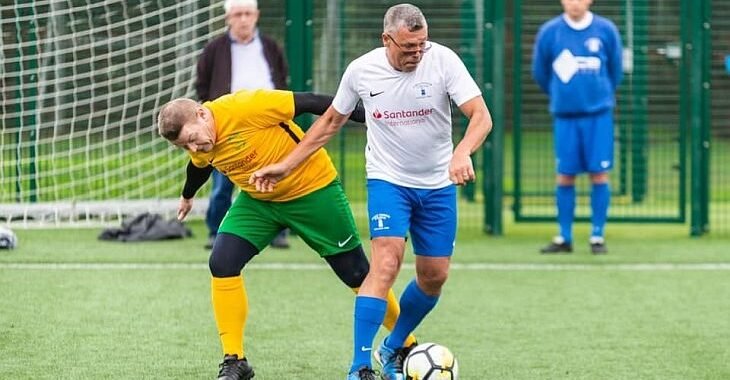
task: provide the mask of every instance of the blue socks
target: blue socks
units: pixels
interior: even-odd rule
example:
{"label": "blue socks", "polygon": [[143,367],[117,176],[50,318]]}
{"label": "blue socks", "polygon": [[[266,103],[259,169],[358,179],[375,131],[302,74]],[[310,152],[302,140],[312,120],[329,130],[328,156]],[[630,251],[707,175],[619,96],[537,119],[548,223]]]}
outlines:
{"label": "blue socks", "polygon": [[[574,185],[564,186],[558,185],[556,191],[556,196],[560,234],[568,244],[572,242],[572,227],[576,204],[576,191]],[[603,237],[605,228],[610,200],[610,189],[608,183],[592,184],[591,201],[591,207],[592,237]]]}
{"label": "blue socks", "polygon": [[383,299],[373,297],[361,296],[356,296],[355,300],[354,323],[354,349],[352,366],[350,372],[358,369],[364,366],[371,367],[371,358],[373,341],[384,318],[386,311],[387,302]]}
{"label": "blue socks", "polygon": [[403,292],[400,299],[400,306],[401,312],[391,333],[386,339],[385,344],[388,348],[395,349],[400,348],[409,334],[417,327],[424,318],[435,306],[439,298],[438,296],[430,296],[424,293],[418,286],[414,278],[407,286]]}
{"label": "blue socks", "polygon": [[[387,304],[386,300],[378,298],[365,296],[356,296],[355,302],[354,343],[353,361],[350,370],[350,373],[364,366],[371,367],[371,358],[373,341],[385,316]],[[400,298],[400,306],[401,312],[391,333],[385,341],[386,346],[392,349],[400,348],[408,336],[424,318],[437,304],[439,297],[426,295],[418,286],[415,279],[408,284]]]}
{"label": "blue socks", "polygon": [[610,189],[608,183],[592,184],[591,203],[592,215],[591,220],[593,226],[591,236],[594,237],[604,237],[604,228],[607,220],[607,216],[610,199]]}
{"label": "blue socks", "polygon": [[558,219],[560,234],[564,239],[566,243],[572,243],[572,225],[574,220],[574,216],[576,204],[576,192],[574,184],[566,186],[558,185],[556,191],[556,198],[558,214]]}

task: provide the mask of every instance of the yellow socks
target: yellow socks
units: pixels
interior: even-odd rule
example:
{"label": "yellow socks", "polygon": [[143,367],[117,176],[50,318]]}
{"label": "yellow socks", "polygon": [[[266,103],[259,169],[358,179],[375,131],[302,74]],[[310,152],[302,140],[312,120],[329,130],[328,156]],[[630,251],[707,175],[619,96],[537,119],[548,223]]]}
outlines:
{"label": "yellow socks", "polygon": [[[248,300],[242,276],[222,278],[211,277],[211,294],[214,314],[224,354],[235,355],[242,359],[245,355],[243,348],[245,325],[248,312]],[[400,311],[399,304],[393,291],[389,290],[386,300],[387,304],[386,312],[383,324],[388,330],[392,331]],[[403,345],[407,347],[416,342],[414,335],[410,333]],[[357,288],[353,289],[357,294]]]}
{"label": "yellow socks", "polygon": [[244,332],[248,311],[248,300],[242,276],[220,278],[212,277],[211,284],[211,292],[214,315],[221,342],[223,349],[224,355],[238,355],[239,359],[244,357],[243,342]]}

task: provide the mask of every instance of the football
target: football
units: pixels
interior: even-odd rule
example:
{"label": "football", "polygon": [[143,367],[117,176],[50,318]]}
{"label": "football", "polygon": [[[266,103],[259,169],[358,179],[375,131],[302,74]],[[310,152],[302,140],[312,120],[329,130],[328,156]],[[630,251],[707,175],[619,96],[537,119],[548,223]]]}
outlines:
{"label": "football", "polygon": [[16,247],[17,243],[17,238],[14,232],[8,228],[0,226],[0,249],[12,249]]}
{"label": "football", "polygon": [[456,358],[452,352],[446,347],[435,343],[423,343],[413,348],[404,361],[403,366],[404,375],[406,380],[454,380],[458,379],[458,363]]}

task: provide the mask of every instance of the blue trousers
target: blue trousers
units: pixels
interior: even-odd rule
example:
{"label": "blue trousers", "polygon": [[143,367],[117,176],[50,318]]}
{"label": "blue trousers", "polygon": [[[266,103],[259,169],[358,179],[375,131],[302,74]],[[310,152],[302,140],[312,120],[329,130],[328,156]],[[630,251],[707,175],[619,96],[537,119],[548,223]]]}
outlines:
{"label": "blue trousers", "polygon": [[221,222],[232,203],[232,195],[234,187],[233,183],[224,175],[215,169],[212,173],[212,189],[209,201],[209,206],[206,215],[206,221],[209,231],[209,236],[214,236],[216,235]]}

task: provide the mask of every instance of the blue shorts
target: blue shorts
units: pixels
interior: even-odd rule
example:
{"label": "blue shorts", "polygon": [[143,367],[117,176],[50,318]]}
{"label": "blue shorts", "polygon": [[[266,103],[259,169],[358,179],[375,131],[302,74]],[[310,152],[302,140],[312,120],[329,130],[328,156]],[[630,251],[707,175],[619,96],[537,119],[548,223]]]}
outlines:
{"label": "blue shorts", "polygon": [[382,180],[367,179],[368,198],[369,226],[371,238],[384,237],[406,237],[409,231],[415,255],[441,257],[447,257],[452,255],[455,242],[457,223],[456,190],[455,184],[438,189],[422,189],[399,186]]}
{"label": "blue shorts", "polygon": [[586,172],[591,173],[599,173],[606,172],[612,168],[613,164],[614,126],[612,109],[598,114],[578,117],[555,117],[554,124],[554,143],[557,166],[557,173],[567,175],[575,175]]}

